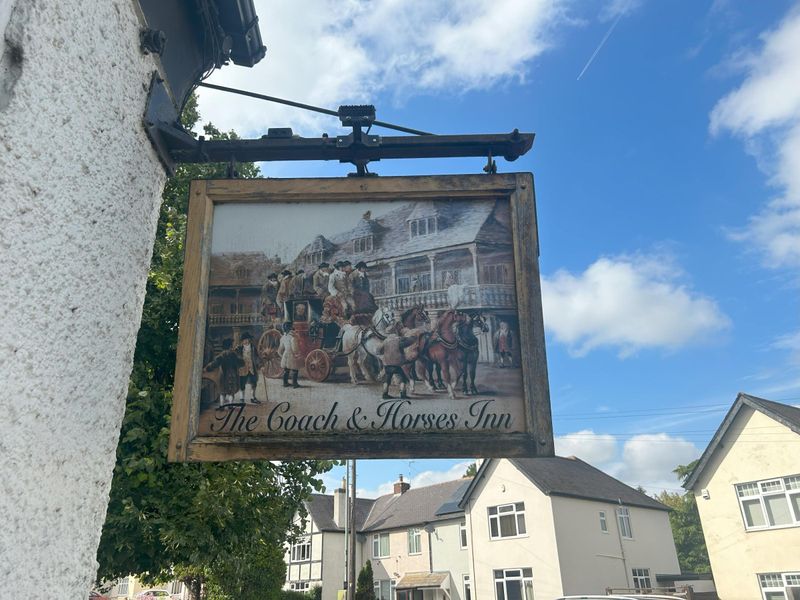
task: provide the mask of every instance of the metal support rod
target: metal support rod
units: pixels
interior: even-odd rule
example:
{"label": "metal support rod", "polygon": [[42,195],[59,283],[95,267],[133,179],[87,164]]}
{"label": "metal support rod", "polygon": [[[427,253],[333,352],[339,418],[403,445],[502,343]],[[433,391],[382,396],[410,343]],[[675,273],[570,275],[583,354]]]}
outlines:
{"label": "metal support rod", "polygon": [[356,490],[356,461],[354,458],[351,462],[352,473],[350,480],[350,503],[348,507],[348,518],[350,526],[348,545],[348,579],[347,600],[355,600],[356,582],[356,522],[355,518]]}

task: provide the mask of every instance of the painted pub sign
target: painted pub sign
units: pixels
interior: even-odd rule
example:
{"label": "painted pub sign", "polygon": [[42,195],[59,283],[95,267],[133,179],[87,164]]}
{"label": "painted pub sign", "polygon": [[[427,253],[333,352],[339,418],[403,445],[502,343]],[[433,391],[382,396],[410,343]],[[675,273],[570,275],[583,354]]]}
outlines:
{"label": "painted pub sign", "polygon": [[191,185],[181,319],[169,455],[171,460],[187,461],[250,459],[505,456],[552,455],[553,447],[538,264],[538,244],[532,175],[522,174],[326,179],[197,180]]}

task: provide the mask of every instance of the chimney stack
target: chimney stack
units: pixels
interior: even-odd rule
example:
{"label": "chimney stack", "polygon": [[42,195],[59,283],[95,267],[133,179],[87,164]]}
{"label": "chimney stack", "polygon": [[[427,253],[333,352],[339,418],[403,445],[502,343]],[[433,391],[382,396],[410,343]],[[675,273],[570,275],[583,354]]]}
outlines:
{"label": "chimney stack", "polygon": [[343,528],[347,520],[346,484],[345,480],[343,477],[342,479],[340,487],[334,491],[333,498],[333,519],[336,526]]}
{"label": "chimney stack", "polygon": [[394,483],[394,493],[395,495],[404,493],[410,489],[410,483],[404,482],[402,473],[399,476],[399,481]]}

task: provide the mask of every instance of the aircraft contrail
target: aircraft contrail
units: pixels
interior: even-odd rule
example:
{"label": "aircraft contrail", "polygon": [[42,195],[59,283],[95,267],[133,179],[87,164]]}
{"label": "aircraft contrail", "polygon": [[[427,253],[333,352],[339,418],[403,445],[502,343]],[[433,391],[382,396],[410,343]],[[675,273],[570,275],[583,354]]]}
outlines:
{"label": "aircraft contrail", "polygon": [[589,59],[578,76],[576,80],[580,80],[591,64],[608,39],[620,20],[623,15],[620,13],[614,21]]}

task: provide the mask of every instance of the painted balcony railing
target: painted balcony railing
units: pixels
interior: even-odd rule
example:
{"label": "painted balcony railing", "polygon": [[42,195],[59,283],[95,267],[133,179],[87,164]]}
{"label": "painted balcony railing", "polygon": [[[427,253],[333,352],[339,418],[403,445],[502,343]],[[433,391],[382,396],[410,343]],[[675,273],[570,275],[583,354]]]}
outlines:
{"label": "painted balcony railing", "polygon": [[[516,308],[516,295],[514,286],[505,284],[481,284],[479,285],[467,285],[461,286],[461,297],[458,308]],[[418,304],[422,304],[428,309],[449,309],[448,291],[444,289],[419,291],[400,294],[377,296],[375,301],[380,305],[393,310],[404,310]]]}
{"label": "painted balcony railing", "polygon": [[242,314],[218,315],[209,315],[208,319],[209,325],[224,325],[235,326],[242,325],[265,324],[265,319],[260,313],[244,313]]}

